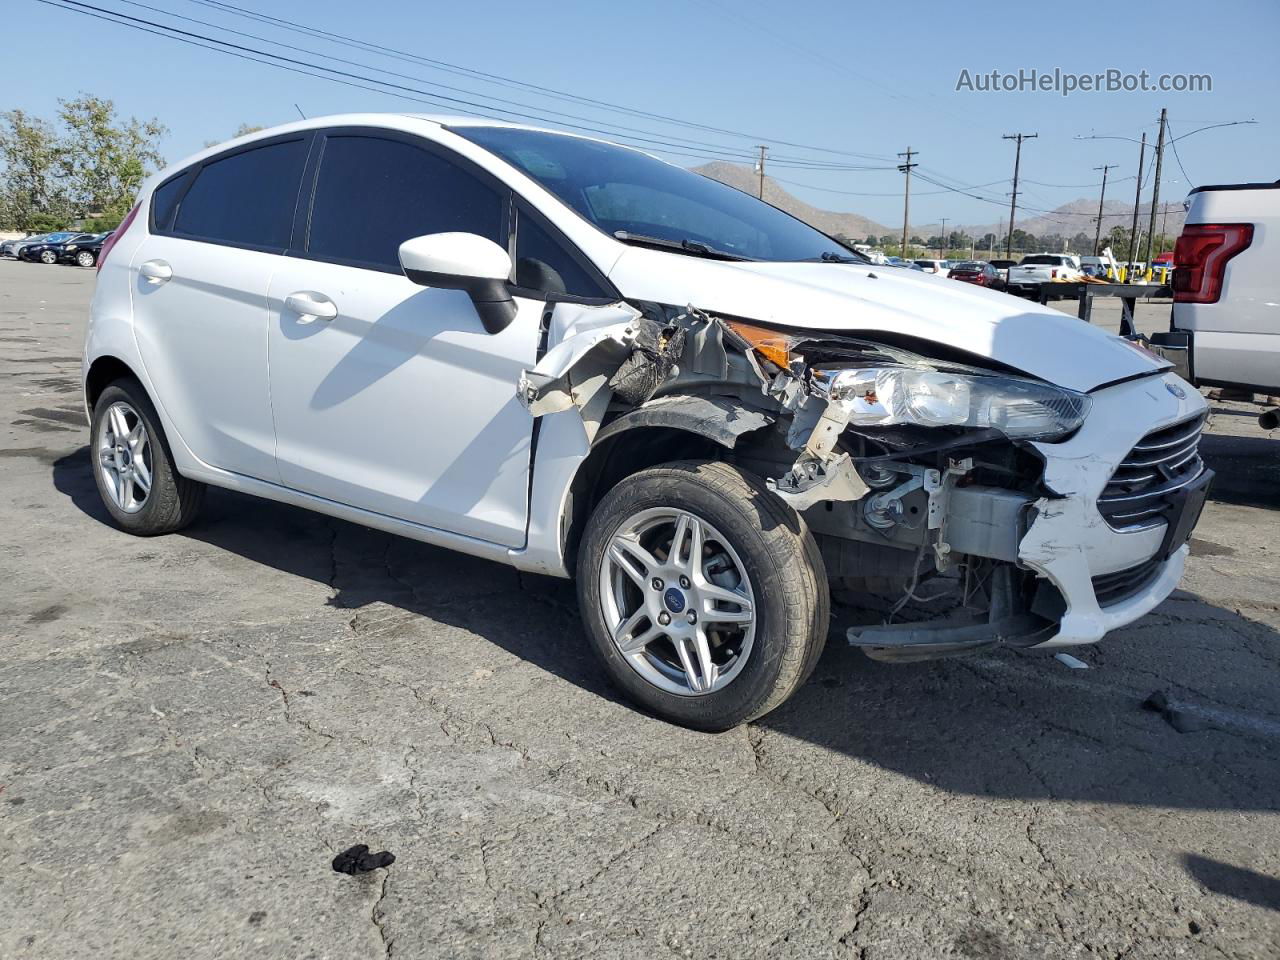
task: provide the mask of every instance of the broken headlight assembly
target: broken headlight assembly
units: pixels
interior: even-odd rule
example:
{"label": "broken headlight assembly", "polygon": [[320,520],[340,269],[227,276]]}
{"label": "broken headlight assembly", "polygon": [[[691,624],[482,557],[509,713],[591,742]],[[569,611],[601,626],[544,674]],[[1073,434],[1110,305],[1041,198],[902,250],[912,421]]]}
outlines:
{"label": "broken headlight assembly", "polygon": [[960,373],[905,366],[877,366],[813,372],[814,387],[829,400],[840,403],[849,413],[850,426],[882,426],[901,425],[995,429],[1012,439],[1058,440],[1076,431],[1086,418],[1092,401],[1086,395],[1041,383],[1012,377]]}

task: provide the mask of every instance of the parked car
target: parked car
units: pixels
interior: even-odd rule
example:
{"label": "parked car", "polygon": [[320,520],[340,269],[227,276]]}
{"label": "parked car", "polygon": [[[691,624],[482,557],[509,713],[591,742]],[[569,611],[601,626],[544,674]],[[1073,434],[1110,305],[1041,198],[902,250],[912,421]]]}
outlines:
{"label": "parked car", "polygon": [[61,245],[58,251],[58,262],[67,263],[74,263],[83,267],[91,267],[95,265],[103,245],[110,236],[112,232],[106,232],[73,239]]}
{"label": "parked car", "polygon": [[8,257],[18,258],[19,253],[24,246],[34,243],[40,242],[54,235],[55,234],[37,234],[18,239],[7,241],[0,245],[0,255]]}
{"label": "parked car", "polygon": [[949,262],[944,260],[924,259],[917,259],[913,262],[924,272],[945,277],[949,275]]}
{"label": "parked car", "polygon": [[999,289],[1003,287],[998,271],[989,263],[978,261],[963,261],[952,267],[949,275],[951,279],[983,286]]}
{"label": "parked car", "polygon": [[1176,362],[1184,377],[1198,386],[1228,387],[1272,395],[1280,394],[1280,320],[1275,305],[1280,299],[1274,265],[1280,252],[1280,181],[1276,182],[1201,186],[1191,192],[1185,225],[1176,245],[1172,285],[1174,297],[1169,332],[1153,335],[1154,348]]}
{"label": "parked car", "polygon": [[23,260],[48,264],[54,264],[58,262],[63,244],[77,240],[90,238],[91,234],[61,232],[49,235],[39,241],[25,244],[18,249],[18,258]]}
{"label": "parked car", "polygon": [[1017,261],[1008,259],[993,259],[989,261],[993,267],[997,270],[1002,284],[1007,287],[1010,268],[1017,265]]}
{"label": "parked car", "polygon": [[[360,114],[295,122],[201,152],[148,180],[137,205],[102,250],[82,368],[96,485],[112,521],[138,536],[176,531],[196,517],[206,485],[227,487],[540,573],[575,578],[586,637],[604,669],[625,694],[665,719],[717,731],[768,713],[805,681],[828,638],[830,586],[907,598],[928,579],[986,618],[854,628],[850,640],[878,659],[920,659],[999,645],[1048,648],[1093,642],[1151,610],[1176,587],[1209,476],[1195,452],[1206,403],[1160,359],[1061,312],[871,264],[811,227],[745,193],[632,149],[588,138],[478,120]],[[1155,477],[1143,452],[1169,439],[1187,457]]]}
{"label": "parked car", "polygon": [[1010,292],[1026,295],[1038,291],[1041,283],[1062,279],[1076,279],[1082,276],[1079,259],[1071,255],[1059,254],[1035,254],[1024,257],[1016,267],[1009,268],[1008,287]]}

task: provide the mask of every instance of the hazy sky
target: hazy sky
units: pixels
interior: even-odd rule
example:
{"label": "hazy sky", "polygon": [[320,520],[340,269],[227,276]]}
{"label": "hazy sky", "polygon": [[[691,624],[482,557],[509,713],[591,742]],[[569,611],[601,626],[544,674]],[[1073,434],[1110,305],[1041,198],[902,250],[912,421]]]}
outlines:
{"label": "hazy sky", "polygon": [[[765,0],[651,0],[642,3],[388,0],[262,0],[76,0],[91,7],[108,9],[327,68],[414,88],[396,95],[349,87],[204,50],[29,0],[7,0],[5,78],[0,106],[52,116],[58,99],[85,90],[114,99],[123,113],[160,118],[170,129],[163,151],[175,160],[247,123],[269,125],[297,118],[296,102],[308,116],[360,110],[497,114],[497,108],[543,117],[542,125],[592,127],[691,166],[706,159],[748,160],[758,142],[770,145],[769,173],[797,195],[819,207],[863,213],[886,224],[900,223],[902,176],[892,168],[908,145],[918,151],[919,174],[949,186],[977,186],[978,200],[920,180],[913,181],[912,222],[992,222],[1006,204],[1015,148],[1000,136],[1019,131],[1040,134],[1022,148],[1023,206],[1048,209],[1078,197],[1097,197],[1098,164],[1117,163],[1107,197],[1132,201],[1138,146],[1122,140],[1078,141],[1078,134],[1154,135],[1159,109],[1167,106],[1175,137],[1213,122],[1256,118],[1258,124],[1206,131],[1178,143],[1178,157],[1167,151],[1162,199],[1179,200],[1191,184],[1280,179],[1280,96],[1274,72],[1280,8],[1276,1],[1135,4],[769,2]],[[959,76],[1034,69],[1089,74],[1108,70],[1211,75],[1212,93],[956,92]],[[627,114],[380,53],[370,44],[667,118]],[[360,49],[235,15],[227,3],[366,44]],[[446,103],[445,96],[491,105],[487,110]],[[175,15],[241,31],[239,37]],[[676,125],[672,119],[729,132]]]}

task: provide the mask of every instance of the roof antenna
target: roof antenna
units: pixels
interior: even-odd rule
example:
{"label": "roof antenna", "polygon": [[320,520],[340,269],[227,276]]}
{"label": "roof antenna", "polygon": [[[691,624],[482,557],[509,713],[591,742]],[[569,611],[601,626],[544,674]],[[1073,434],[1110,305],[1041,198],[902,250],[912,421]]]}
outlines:
{"label": "roof antenna", "polygon": [[295,108],[303,120],[307,119],[305,115],[301,109],[296,102],[294,104]]}

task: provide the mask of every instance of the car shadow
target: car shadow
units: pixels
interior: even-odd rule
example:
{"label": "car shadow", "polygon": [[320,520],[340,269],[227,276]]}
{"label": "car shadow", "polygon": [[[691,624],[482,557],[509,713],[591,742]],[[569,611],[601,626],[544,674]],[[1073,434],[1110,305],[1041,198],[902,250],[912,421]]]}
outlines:
{"label": "car shadow", "polygon": [[1210,499],[1238,505],[1275,509],[1280,508],[1280,437],[1236,436],[1206,433],[1202,436],[1200,450],[1203,459],[1216,473],[1210,491]]}
{"label": "car shadow", "polygon": [[[1045,654],[998,651],[970,658],[892,665],[871,661],[843,641],[852,612],[837,609],[827,647],[811,678],[788,703],[758,722],[765,729],[951,792],[1020,799],[1056,799],[1180,808],[1250,810],[1280,808],[1280,714],[1274,720],[1275,737],[1244,731],[1180,732],[1157,713],[1142,710],[1143,694],[1123,686],[1121,679],[1156,686],[1155,669],[1179,677],[1187,664],[1202,663],[1204,644],[1224,647],[1214,667],[1271,687],[1263,703],[1275,703],[1273,674],[1263,658],[1280,645],[1280,637],[1267,626],[1179,593],[1160,609],[1197,607],[1205,622],[1191,629],[1176,629],[1181,612],[1128,628],[1086,654],[1096,669],[1075,674]],[[297,508],[219,489],[211,489],[200,519],[180,534],[261,564],[330,586],[332,606],[352,611],[354,623],[370,605],[383,604],[470,632],[594,696],[623,701],[586,650],[572,583],[519,573],[509,568]],[[87,446],[53,462],[53,483],[78,509],[105,524],[110,522],[93,485]],[[1134,651],[1145,666],[1135,681],[1122,660]],[[1221,638],[1205,637],[1206,630],[1228,630]],[[1176,695],[1194,699],[1194,691],[1179,689]]]}

